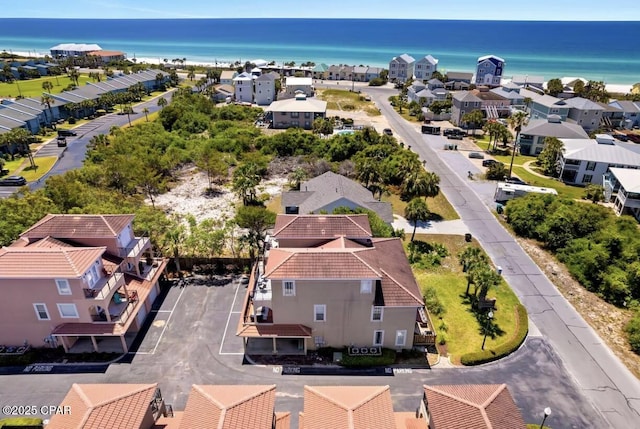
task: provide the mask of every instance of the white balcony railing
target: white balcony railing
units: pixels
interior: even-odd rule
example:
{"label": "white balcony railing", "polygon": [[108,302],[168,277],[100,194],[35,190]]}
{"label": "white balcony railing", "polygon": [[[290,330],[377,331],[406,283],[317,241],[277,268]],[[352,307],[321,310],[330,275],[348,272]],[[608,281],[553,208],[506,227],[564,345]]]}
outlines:
{"label": "white balcony railing", "polygon": [[140,255],[141,252],[149,245],[150,241],[148,237],[135,237],[124,249],[124,256],[131,258],[135,258]]}
{"label": "white balcony railing", "polygon": [[[96,284],[96,287],[92,288],[85,288],[85,296],[90,299],[99,300],[104,300],[114,288],[119,287],[122,283],[124,275],[121,273],[114,273],[110,276],[104,278]],[[103,280],[106,278],[106,281]]]}

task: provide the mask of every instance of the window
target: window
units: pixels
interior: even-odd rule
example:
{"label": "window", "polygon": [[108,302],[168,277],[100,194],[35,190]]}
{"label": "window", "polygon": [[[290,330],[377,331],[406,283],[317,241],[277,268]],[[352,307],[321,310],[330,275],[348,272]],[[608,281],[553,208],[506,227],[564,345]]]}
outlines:
{"label": "window", "polygon": [[592,171],[595,170],[596,162],[590,161],[586,163],[588,164],[587,165],[586,168],[588,171]]}
{"label": "window", "polygon": [[591,183],[592,179],[593,179],[593,175],[584,175],[582,181],[582,183]]}
{"label": "window", "polygon": [[310,118],[310,112],[305,112],[304,117],[306,118]]}
{"label": "window", "polygon": [[326,305],[322,304],[318,305],[314,305],[314,321],[317,322],[322,322],[326,321]]}
{"label": "window", "polygon": [[384,341],[384,330],[376,330],[374,331],[373,342],[373,346],[382,346]]}
{"label": "window", "polygon": [[283,281],[283,296],[295,296],[295,282],[291,280],[287,281]]}
{"label": "window", "polygon": [[404,347],[406,343],[407,330],[397,330],[396,332],[395,345]]}
{"label": "window", "polygon": [[38,320],[50,320],[50,318],[46,305],[42,303],[34,303],[33,305],[36,313]]}
{"label": "window", "polygon": [[383,307],[379,306],[373,306],[372,308],[371,317],[371,321],[382,321],[383,319]]}
{"label": "window", "polygon": [[361,294],[368,294],[372,293],[372,280],[361,280],[361,284],[360,291]]}
{"label": "window", "polygon": [[291,117],[294,118],[298,118],[299,116],[299,112],[291,112]]}
{"label": "window", "polygon": [[58,309],[61,317],[64,318],[79,318],[78,312],[75,304],[57,304]]}
{"label": "window", "polygon": [[72,293],[68,280],[64,279],[56,279],[55,281],[56,283],[59,295],[71,295]]}

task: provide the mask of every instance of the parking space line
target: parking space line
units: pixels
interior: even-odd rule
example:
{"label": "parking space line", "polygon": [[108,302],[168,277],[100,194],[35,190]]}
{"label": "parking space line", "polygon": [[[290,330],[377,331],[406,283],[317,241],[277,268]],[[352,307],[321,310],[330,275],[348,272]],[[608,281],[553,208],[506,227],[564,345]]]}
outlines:
{"label": "parking space line", "polygon": [[155,346],[151,352],[148,352],[148,354],[155,354],[155,353],[160,342],[167,327],[175,309],[180,300],[182,295],[186,289],[187,288],[183,288],[180,293],[180,294],[176,300],[172,309],[170,310],[165,310],[162,312],[170,312],[170,314],[165,323],[161,333],[157,341]]}
{"label": "parking space line", "polygon": [[[234,297],[234,299],[231,305],[225,328],[223,335],[219,352],[219,355],[230,354],[228,353],[223,353],[222,350],[226,336],[231,317],[233,313],[233,309],[238,295],[238,291],[240,290],[240,285],[239,281],[236,285],[236,291]],[[234,353],[232,354],[236,354],[238,353]],[[239,313],[241,312],[236,312]],[[245,353],[240,353],[243,354]]]}
{"label": "parking space line", "polygon": [[170,313],[173,311],[171,310],[151,310],[150,313]]}

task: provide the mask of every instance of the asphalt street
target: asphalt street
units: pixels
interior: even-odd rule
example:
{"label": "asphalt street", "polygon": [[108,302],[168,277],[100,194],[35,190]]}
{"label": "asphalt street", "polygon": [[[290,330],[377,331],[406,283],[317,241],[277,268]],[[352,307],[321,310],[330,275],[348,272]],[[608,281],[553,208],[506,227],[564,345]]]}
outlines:
{"label": "asphalt street", "polygon": [[441,177],[441,191],[455,208],[471,233],[477,238],[496,265],[502,267],[504,276],[528,310],[531,320],[550,343],[584,394],[607,420],[610,427],[621,428],[640,427],[640,382],[619,360],[596,333],[564,298],[550,281],[499,222],[491,212],[495,205],[491,200],[496,185],[472,181],[467,178],[467,171],[478,171],[463,153],[444,151],[445,137],[421,135],[400,117],[387,102],[389,89],[366,88],[395,131],[426,163],[426,167]]}

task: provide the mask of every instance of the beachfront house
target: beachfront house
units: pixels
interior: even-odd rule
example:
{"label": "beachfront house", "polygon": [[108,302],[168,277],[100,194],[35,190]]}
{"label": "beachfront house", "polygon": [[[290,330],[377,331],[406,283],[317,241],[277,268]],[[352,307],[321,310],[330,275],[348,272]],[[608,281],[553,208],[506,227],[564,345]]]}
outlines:
{"label": "beachfront house", "polygon": [[467,90],[471,83],[473,77],[473,73],[452,71],[446,71],[446,81],[444,84],[446,89],[451,90]]}
{"label": "beachfront house", "polygon": [[426,55],[415,62],[414,71],[414,75],[415,79],[424,81],[428,80],[432,78],[434,72],[437,71],[438,59],[437,59],[430,55]]}
{"label": "beachfront house", "polygon": [[134,215],[69,215],[49,214],[26,231],[11,245],[0,249],[0,288],[10,299],[0,300],[0,345],[62,346],[67,352],[106,351],[126,352],[136,334],[142,326],[160,290],[158,282],[167,262],[154,256],[152,244],[148,238],[134,236],[132,225]]}
{"label": "beachfront house", "polygon": [[389,64],[389,80],[393,82],[398,82],[403,83],[408,80],[413,78],[414,72],[415,59],[411,56],[406,53],[396,57],[393,57]]}
{"label": "beachfront house", "polygon": [[243,72],[232,79],[235,90],[234,95],[236,102],[253,103],[253,81],[254,77],[249,73]]}
{"label": "beachfront house", "polygon": [[594,131],[600,127],[602,120],[603,113],[605,109],[597,103],[581,97],[574,97],[566,100],[566,105],[569,106],[568,121],[571,121],[583,127],[588,132]]}
{"label": "beachfront house", "polygon": [[321,63],[316,65],[315,65],[313,69],[312,70],[312,75],[313,79],[322,79],[320,80],[328,79],[328,71],[329,67],[327,64]]}
{"label": "beachfront house", "polygon": [[327,102],[313,98],[308,99],[305,94],[296,94],[294,98],[285,99],[272,102],[266,110],[267,115],[270,119],[272,127],[276,129],[283,129],[295,127],[306,129],[312,129],[313,120],[326,117]]}
{"label": "beachfront house", "polygon": [[613,100],[608,104],[618,109],[622,112],[622,118],[621,126],[627,129],[632,129],[632,128],[640,126],[640,101],[635,102],[628,100]]}
{"label": "beachfront house", "polygon": [[579,185],[602,184],[603,176],[611,168],[619,168],[640,169],[640,154],[626,147],[625,144],[616,142],[612,136],[605,134],[598,134],[595,139],[560,139],[564,146],[564,150],[558,161],[558,170],[560,177],[565,183]]}
{"label": "beachfront house", "polygon": [[414,346],[414,332],[417,328],[417,320],[428,323],[421,292],[413,275],[399,238],[373,238],[367,215],[278,215],[269,249],[254,267],[245,297],[237,333],[244,341],[246,354],[302,354],[320,347],[385,347],[397,350],[410,349]]}
{"label": "beachfront house", "polygon": [[299,191],[290,191],[282,193],[282,209],[287,214],[307,214],[330,213],[337,207],[348,207],[352,209],[364,209],[373,211],[385,222],[389,224],[393,222],[392,208],[390,203],[376,200],[370,191],[359,183],[344,176],[329,171],[321,175],[302,183]]}
{"label": "beachfront house", "polygon": [[493,55],[478,57],[476,68],[475,85],[482,85],[492,87],[500,86],[505,64],[504,59]]}
{"label": "beachfront house", "polygon": [[511,80],[511,84],[512,83],[521,87],[526,88],[532,87],[536,88],[540,90],[544,90],[544,77],[535,75],[514,75]]}
{"label": "beachfront house", "polygon": [[614,202],[614,210],[617,215],[628,214],[634,216],[636,220],[640,221],[640,169],[617,168],[613,167],[604,175],[604,185],[605,201]]}
{"label": "beachfront house", "polygon": [[506,117],[510,116],[511,108],[511,100],[497,93],[490,91],[487,86],[481,86],[470,92],[481,100],[481,109],[483,112],[485,118],[490,119],[506,118]]}
{"label": "beachfront house", "polygon": [[102,49],[99,45],[95,44],[63,43],[50,48],[50,53],[52,57],[57,59],[62,58],[87,56],[90,52],[101,51]]}
{"label": "beachfront house", "polygon": [[459,91],[453,95],[452,100],[451,117],[450,122],[458,127],[461,123],[464,115],[474,110],[481,110],[483,100],[478,97],[473,93],[469,91]]}
{"label": "beachfront house", "polygon": [[220,75],[220,84],[225,85],[233,85],[233,79],[239,74],[234,70],[223,70]]}
{"label": "beachfront house", "polygon": [[101,50],[92,51],[87,53],[88,56],[93,56],[98,58],[100,63],[105,65],[111,62],[116,61],[123,61],[126,57],[126,53],[119,51]]}
{"label": "beachfront house", "polygon": [[276,72],[262,74],[254,79],[254,103],[260,105],[269,105],[276,99],[276,88],[275,83],[279,76]]}
{"label": "beachfront house", "polygon": [[520,153],[527,155],[536,156],[540,154],[544,146],[544,141],[546,137],[555,137],[561,139],[589,139],[588,135],[580,125],[568,122],[563,122],[559,116],[555,115],[550,115],[545,119],[532,119],[522,129],[517,143],[520,149]]}

